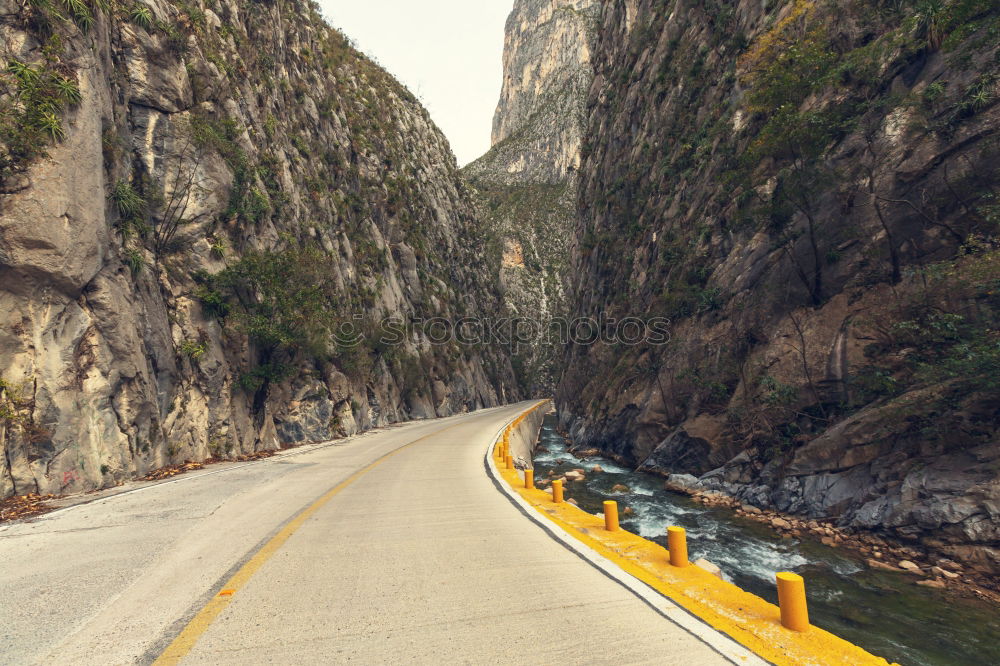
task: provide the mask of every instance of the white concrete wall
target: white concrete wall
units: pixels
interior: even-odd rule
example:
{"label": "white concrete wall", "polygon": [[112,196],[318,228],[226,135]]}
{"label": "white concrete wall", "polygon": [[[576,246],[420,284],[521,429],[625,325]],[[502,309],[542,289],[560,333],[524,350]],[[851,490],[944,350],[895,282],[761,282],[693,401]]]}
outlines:
{"label": "white concrete wall", "polygon": [[552,412],[553,406],[552,401],[547,401],[544,405],[533,411],[515,427],[510,436],[510,450],[515,462],[519,461],[523,464],[515,464],[520,469],[533,469],[532,454],[538,442],[540,430],[545,415]]}

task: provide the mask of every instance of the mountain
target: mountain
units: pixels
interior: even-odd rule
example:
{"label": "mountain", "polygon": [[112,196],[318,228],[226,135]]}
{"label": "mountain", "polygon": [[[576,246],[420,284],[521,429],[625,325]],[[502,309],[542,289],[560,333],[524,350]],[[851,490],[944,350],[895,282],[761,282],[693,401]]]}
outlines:
{"label": "mountain", "polygon": [[989,0],[902,2],[624,0],[604,5],[592,57],[597,76],[590,92],[568,299],[570,316],[609,320],[662,317],[672,321],[669,344],[571,346],[557,392],[561,421],[581,447],[595,446],[645,471],[680,475],[692,487],[720,491],[760,507],[838,520],[845,527],[878,530],[987,570],[1000,571],[1000,383],[1000,235],[1000,131],[1000,6]]}
{"label": "mountain", "polygon": [[1,28],[6,48],[0,96],[0,494],[62,493],[110,486],[170,463],[237,456],[305,441],[325,440],[396,421],[445,415],[514,400],[519,395],[508,358],[488,348],[433,343],[424,321],[499,314],[503,308],[495,272],[474,249],[489,242],[447,142],[414,97],[322,20],[316,5],[299,0],[172,2],[166,0],[38,2],[5,2]]}
{"label": "mountain", "polygon": [[585,100],[594,76],[589,53],[596,32],[599,4],[596,0],[517,0],[507,22],[504,55],[504,83],[493,126],[493,148],[484,156],[462,170],[480,196],[482,214],[501,247],[500,278],[509,315],[519,322],[511,328],[521,334],[512,355],[523,392],[533,395],[548,395],[554,390],[563,348],[558,337],[550,337],[557,319],[565,316],[565,277],[576,213],[577,179],[585,116]]}

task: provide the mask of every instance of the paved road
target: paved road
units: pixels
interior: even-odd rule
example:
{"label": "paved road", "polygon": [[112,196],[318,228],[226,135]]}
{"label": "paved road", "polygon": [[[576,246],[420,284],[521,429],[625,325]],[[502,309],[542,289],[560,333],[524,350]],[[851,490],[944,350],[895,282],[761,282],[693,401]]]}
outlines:
{"label": "paved road", "polygon": [[[519,405],[439,420],[399,426],[249,464],[213,467],[168,482],[63,510],[33,522],[0,528],[0,664],[124,664],[153,662],[182,631],[197,640],[181,664],[442,663],[683,663],[687,666],[731,663],[690,632],[683,629],[551,537],[510,502],[484,471],[483,454],[499,428],[529,405]],[[221,607],[219,594],[239,572],[245,578]],[[288,522],[311,506],[306,518]]]}

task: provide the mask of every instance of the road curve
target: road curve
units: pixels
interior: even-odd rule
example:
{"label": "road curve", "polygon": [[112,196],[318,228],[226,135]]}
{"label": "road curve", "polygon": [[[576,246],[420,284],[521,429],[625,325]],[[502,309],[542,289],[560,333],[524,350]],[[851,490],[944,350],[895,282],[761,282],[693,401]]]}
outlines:
{"label": "road curve", "polygon": [[[402,425],[252,463],[226,465],[81,505],[0,530],[0,664],[150,664],[163,654],[182,664],[433,663],[646,663],[676,661],[687,666],[733,663],[692,633],[554,539],[500,491],[484,469],[484,452],[504,424],[531,405],[527,403],[448,418]],[[191,639],[179,649],[177,635]]]}

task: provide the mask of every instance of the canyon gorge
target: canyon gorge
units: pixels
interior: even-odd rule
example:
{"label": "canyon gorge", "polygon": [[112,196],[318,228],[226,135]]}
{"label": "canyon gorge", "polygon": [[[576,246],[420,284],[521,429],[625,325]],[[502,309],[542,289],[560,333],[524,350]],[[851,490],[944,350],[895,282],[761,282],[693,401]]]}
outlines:
{"label": "canyon gorge", "polygon": [[[398,421],[447,415],[554,393],[561,426],[579,450],[592,449],[633,468],[661,475],[679,492],[719,492],[748,505],[879,533],[986,573],[1000,572],[1000,7],[990,0],[909,1],[517,0],[507,25],[502,89],[489,153],[460,169],[445,138],[413,95],[325,23],[316,6],[300,0],[143,0],[133,3],[4,0],[0,18],[5,67],[0,82],[0,495],[76,492],[111,486],[181,461],[223,458],[345,436]],[[545,331],[553,319],[669,319],[668,344],[565,344],[543,339],[517,347],[433,343],[416,323],[432,318],[522,317]],[[406,325],[403,344],[379,343],[378,324],[388,318]]]}

